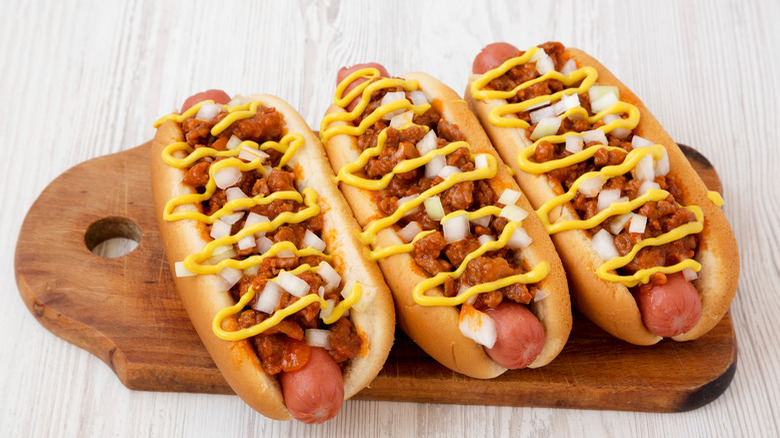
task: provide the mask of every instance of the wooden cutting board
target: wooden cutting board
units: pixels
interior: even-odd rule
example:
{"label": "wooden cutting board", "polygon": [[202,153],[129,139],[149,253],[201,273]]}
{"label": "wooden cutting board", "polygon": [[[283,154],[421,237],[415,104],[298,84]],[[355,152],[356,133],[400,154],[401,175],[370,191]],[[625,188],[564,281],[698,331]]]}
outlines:
{"label": "wooden cutting board", "polygon": [[[21,297],[37,320],[54,334],[86,350],[105,361],[128,388],[139,390],[215,393],[232,393],[195,333],[180,302],[164,254],[152,206],[149,163],[150,142],[123,152],[93,159],[69,169],[46,188],[28,212],[19,236],[15,260],[16,278]],[[434,362],[400,331],[385,367],[371,385],[356,396],[361,399],[446,403],[668,412],[691,410],[710,402],[723,393],[732,380],[736,368],[737,348],[730,314],[703,338],[686,344],[666,340],[652,347],[639,347],[614,339],[575,312],[574,324],[569,343],[552,363],[540,369],[511,371],[493,380],[474,380],[455,373]],[[121,257],[106,258],[89,251],[101,242],[118,236],[140,242],[133,251]],[[717,174],[705,159],[689,148],[686,153],[713,190],[720,190]]]}

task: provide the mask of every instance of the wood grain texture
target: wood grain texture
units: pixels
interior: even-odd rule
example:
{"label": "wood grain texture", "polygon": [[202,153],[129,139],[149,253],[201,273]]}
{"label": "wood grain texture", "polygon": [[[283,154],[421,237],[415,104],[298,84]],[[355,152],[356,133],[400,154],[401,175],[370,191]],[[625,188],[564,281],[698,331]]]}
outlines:
{"label": "wood grain texture", "polygon": [[[140,436],[247,435],[278,436],[577,436],[585,431],[592,436],[777,436],[780,432],[780,318],[780,298],[775,292],[780,281],[780,195],[775,178],[780,164],[780,120],[777,115],[780,88],[775,77],[780,65],[779,2],[756,1],[565,1],[499,0],[488,2],[419,1],[371,2],[349,1],[224,1],[130,0],[124,2],[32,0],[21,5],[5,2],[0,19],[0,65],[4,66],[0,90],[0,126],[7,158],[0,161],[3,208],[0,212],[2,263],[0,267],[4,305],[0,307],[0,395],[0,430],[7,436]],[[317,126],[330,101],[336,72],[341,65],[377,59],[393,71],[427,71],[457,91],[464,89],[473,57],[484,44],[503,39],[522,47],[553,39],[589,51],[639,95],[673,137],[700,150],[717,168],[724,185],[725,210],[740,244],[742,273],[731,313],[739,347],[739,363],[734,379],[722,397],[695,411],[671,415],[650,413],[370,401],[349,401],[334,422],[318,427],[268,421],[248,409],[234,396],[128,391],[102,361],[46,331],[20,300],[12,263],[23,218],[43,189],[67,169],[88,159],[127,150],[152,138],[154,118],[172,111],[189,93],[218,86],[232,93],[263,92],[279,95],[298,109],[310,125]]]}

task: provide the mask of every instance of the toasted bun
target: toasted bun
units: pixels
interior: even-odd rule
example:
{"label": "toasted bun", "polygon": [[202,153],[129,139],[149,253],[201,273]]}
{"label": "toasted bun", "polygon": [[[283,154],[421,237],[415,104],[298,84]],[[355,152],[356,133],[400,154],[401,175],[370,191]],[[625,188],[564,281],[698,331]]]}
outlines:
{"label": "toasted bun", "polygon": [[[274,107],[284,116],[286,131],[301,133],[305,142],[288,164],[294,169],[299,187],[312,187],[320,196],[318,202],[323,212],[323,238],[333,259],[333,265],[342,274],[343,282],[357,281],[376,290],[376,297],[364,312],[352,311],[350,317],[367,348],[350,361],[343,374],[345,398],[349,398],[368,385],[380,371],[392,347],[395,318],[391,295],[377,265],[365,257],[362,244],[356,237],[358,226],[345,200],[333,182],[333,175],[318,139],[298,113],[281,99],[268,95],[254,95],[248,97],[262,101],[265,106]],[[254,350],[248,340],[232,342],[220,339],[212,332],[212,321],[216,313],[225,307],[235,304],[229,294],[220,288],[220,280],[215,275],[201,275],[192,277],[174,277],[175,281],[185,308],[195,328],[214,361],[233,390],[256,411],[272,419],[283,420],[291,419],[285,405],[278,379],[265,373]],[[170,143],[184,140],[180,125],[169,120],[158,128],[152,147],[152,171],[154,202],[164,246],[172,269],[175,262],[183,260],[187,255],[200,251],[206,242],[203,236],[204,225],[191,219],[170,222],[162,220],[162,212],[167,201],[177,195],[195,192],[192,188],[181,183],[185,171],[168,166],[161,159],[162,150]],[[233,317],[226,321],[229,327],[238,325]],[[192,205],[178,207],[196,209]]]}
{"label": "toasted bun", "polygon": [[[438,362],[455,371],[476,378],[493,378],[506,370],[494,362],[485,352],[482,346],[462,334],[458,328],[458,310],[453,307],[429,307],[416,305],[411,292],[419,282],[428,278],[415,263],[409,253],[394,255],[378,261],[394,295],[399,325],[409,337]],[[534,241],[523,253],[533,265],[546,259],[552,270],[539,286],[550,295],[531,306],[545,330],[545,344],[542,351],[530,367],[539,367],[548,363],[560,352],[568,337],[571,327],[571,313],[566,281],[560,261],[538,218],[532,215],[523,220],[523,226]],[[477,120],[460,97],[452,90],[437,80],[423,73],[409,73],[401,77],[419,81],[421,89],[444,119],[457,125],[470,144],[474,154],[488,153],[500,160]],[[341,187],[360,224],[364,226],[382,215],[373,202],[369,191],[342,183]],[[339,169],[353,161],[359,153],[356,138],[348,135],[335,135],[325,144],[333,169]],[[497,175],[488,182],[496,193],[501,193],[505,187],[520,191],[505,167],[499,165]],[[376,245],[382,247],[404,243],[392,229],[388,228],[378,233]],[[531,212],[530,203],[524,198],[517,205]],[[328,113],[343,112],[342,107],[330,106]],[[344,123],[336,121],[332,126]]]}
{"label": "toasted bun", "polygon": [[[736,240],[723,212],[708,198],[706,186],[675,143],[636,95],[595,59],[577,49],[567,48],[567,52],[581,66],[587,65],[595,68],[599,73],[598,84],[618,86],[621,100],[636,106],[640,112],[640,122],[635,130],[636,134],[664,145],[668,152],[671,168],[670,172],[683,186],[683,203],[700,205],[704,214],[704,229],[699,235],[700,242],[695,259],[703,265],[699,278],[693,283],[700,295],[702,303],[702,314],[697,324],[689,331],[672,338],[678,341],[693,340],[705,334],[717,324],[726,312],[735,293],[739,271],[739,263]],[[600,327],[616,337],[638,345],[652,345],[663,339],[652,333],[645,327],[637,304],[628,288],[621,284],[603,280],[594,274],[596,269],[605,262],[596,252],[587,233],[581,229],[556,233],[552,237],[564,264],[571,287],[572,300],[580,311]],[[526,174],[518,167],[517,158],[519,151],[532,144],[525,136],[525,129],[497,127],[490,123],[489,114],[492,109],[507,103],[503,99],[475,100],[471,93],[471,85],[480,75],[471,75],[465,95],[501,156],[514,169],[516,179],[536,209],[555,196],[554,185],[545,175]],[[568,202],[562,209],[552,212],[550,219],[553,223],[560,218],[573,219],[577,217],[572,205]]]}

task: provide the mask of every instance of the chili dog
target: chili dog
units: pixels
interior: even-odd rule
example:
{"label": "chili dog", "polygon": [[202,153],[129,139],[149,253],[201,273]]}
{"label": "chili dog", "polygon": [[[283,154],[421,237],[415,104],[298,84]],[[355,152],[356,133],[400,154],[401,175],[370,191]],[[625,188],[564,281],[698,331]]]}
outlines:
{"label": "chili dog", "polygon": [[159,119],[153,144],[152,181],[155,207],[163,242],[184,307],[210,355],[233,390],[254,409],[269,418],[283,420],[292,418],[309,423],[320,423],[336,415],[344,401],[372,382],[385,362],[393,340],[394,314],[391,295],[375,262],[369,261],[353,232],[358,226],[336,184],[320,142],[297,112],[281,99],[266,94],[232,98],[220,90],[210,90],[187,99],[180,112]]}
{"label": "chili dog", "polygon": [[564,346],[571,328],[571,312],[565,277],[553,246],[536,216],[526,216],[531,208],[495,152],[475,117],[456,93],[437,80],[423,73],[409,73],[393,79],[380,64],[362,64],[339,71],[335,98],[321,124],[320,135],[341,188],[363,229],[360,238],[372,246],[371,259],[377,259],[394,297],[399,325],[424,351],[451,370],[476,378],[492,378],[509,369],[541,367],[554,359]]}
{"label": "chili dog", "polygon": [[601,328],[619,338],[638,345],[651,345],[666,337],[679,341],[698,339],[716,325],[725,314],[735,293],[740,268],[735,237],[720,207],[723,199],[716,192],[709,192],[681,151],[641,101],[600,63],[580,50],[565,48],[559,43],[546,43],[523,52],[508,43],[494,43],[484,48],[476,57],[465,95],[503,159],[509,164],[556,244],[572,288],[572,299],[577,308]]}

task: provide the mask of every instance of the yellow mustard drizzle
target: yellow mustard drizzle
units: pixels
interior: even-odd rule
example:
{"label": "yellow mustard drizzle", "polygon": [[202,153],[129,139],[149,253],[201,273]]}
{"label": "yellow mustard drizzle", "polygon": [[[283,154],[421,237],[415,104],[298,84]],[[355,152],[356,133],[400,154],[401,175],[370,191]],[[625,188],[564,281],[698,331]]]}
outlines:
{"label": "yellow mustard drizzle", "polygon": [[[596,82],[599,73],[592,67],[587,66],[579,68],[567,76],[552,70],[530,81],[524,82],[510,91],[489,90],[484,88],[491,81],[501,76],[513,67],[527,63],[540,48],[532,47],[521,56],[509,59],[496,68],[485,73],[472,83],[471,92],[476,100],[505,99],[513,96],[520,90],[546,79],[557,79],[568,87],[580,83],[577,88],[567,88],[551,95],[539,96],[520,103],[500,105],[490,112],[490,122],[497,127],[529,128],[530,124],[518,118],[503,116],[524,111],[542,102],[554,103],[565,94],[581,94],[587,92]],[[550,221],[549,215],[552,210],[572,200],[583,182],[592,177],[599,176],[605,181],[612,177],[629,173],[643,157],[652,154],[655,162],[663,157],[665,148],[658,143],[648,147],[634,148],[619,165],[606,166],[595,172],[588,172],[580,176],[566,193],[556,196],[536,210],[549,234],[574,229],[592,229],[611,217],[633,211],[648,202],[665,199],[669,194],[666,190],[651,189],[629,202],[615,202],[588,220],[558,220],[555,224]],[[700,206],[682,206],[694,213],[698,221],[688,223],[657,237],[644,239],[637,243],[628,254],[608,260],[597,269],[596,274],[604,280],[621,283],[629,287],[649,283],[650,276],[656,272],[675,273],[687,268],[699,272],[701,265],[691,258],[671,266],[659,266],[640,270],[631,275],[616,275],[613,271],[629,264],[643,247],[663,245],[703,230],[703,214]],[[586,161],[600,149],[626,151],[621,148],[604,145],[588,147],[579,152],[562,158],[540,163],[530,161],[539,142],[564,143],[568,135],[581,135],[575,131],[559,135],[544,136],[519,152],[517,161],[519,169],[532,174],[542,174]],[[606,134],[618,128],[633,130],[639,124],[639,108],[624,101],[618,101],[609,107],[591,116],[580,106],[569,109],[556,117],[563,119],[568,117],[585,119],[592,125],[610,114],[627,114],[626,118],[618,118],[600,127]],[[723,198],[707,195],[717,205]]]}
{"label": "yellow mustard drizzle", "polygon": [[719,192],[715,191],[708,191],[707,195],[708,197],[716,206],[721,207],[724,205],[724,201],[722,197]]}
{"label": "yellow mustard drizzle", "polygon": [[[299,133],[287,133],[278,142],[267,141],[260,145],[252,141],[242,141],[239,146],[231,150],[219,151],[210,147],[192,148],[187,142],[174,142],[165,147],[161,158],[170,166],[184,169],[205,157],[224,157],[209,167],[209,179],[202,194],[186,194],[173,197],[166,204],[163,215],[165,221],[193,220],[209,224],[224,216],[259,205],[266,205],[276,200],[290,200],[304,204],[305,208],[297,212],[281,212],[272,221],[258,223],[242,228],[239,232],[210,241],[201,251],[187,256],[181,263],[186,270],[199,275],[217,274],[224,268],[244,270],[260,265],[266,258],[275,256],[284,251],[297,257],[318,256],[327,261],[332,261],[332,256],[310,247],[299,249],[290,241],[275,242],[264,254],[254,255],[241,260],[226,257],[215,264],[210,262],[219,250],[233,245],[243,238],[261,232],[273,231],[285,224],[300,223],[318,215],[321,209],[317,202],[319,195],[311,188],[306,188],[300,193],[296,191],[279,191],[270,194],[231,200],[211,215],[191,210],[173,211],[179,206],[200,203],[209,200],[216,190],[215,173],[229,167],[234,167],[243,172],[256,170],[267,176],[260,158],[247,163],[237,158],[242,148],[247,147],[262,151],[273,150],[283,154],[276,169],[284,167],[303,144],[304,138]],[[224,319],[241,311],[257,293],[251,286],[235,305],[221,309],[215,316],[212,325],[214,333],[224,340],[235,341],[255,336],[276,325],[287,317],[315,302],[319,302],[322,309],[328,309],[328,303],[314,291],[275,313],[261,323],[254,326],[236,331],[226,331],[221,327]],[[253,101],[245,104],[234,106],[223,106],[228,112],[227,116],[212,127],[211,134],[217,136],[236,121],[254,116],[262,102]],[[331,324],[336,321],[350,308],[361,299],[363,286],[356,282],[348,297],[339,303],[328,317],[323,319],[325,324]],[[169,120],[179,123],[196,114],[204,103],[214,101],[204,101],[195,105],[182,114],[172,114],[162,117],[155,123],[155,127]],[[288,272],[295,275],[308,271],[317,273],[318,267],[303,264]],[[268,280],[276,282],[276,278]]]}
{"label": "yellow mustard drizzle", "polygon": [[[373,67],[354,71],[337,86],[333,102],[343,109],[359,95],[361,100],[351,112],[332,113],[323,118],[320,130],[320,137],[323,142],[336,135],[360,136],[385,115],[400,109],[422,115],[430,108],[430,104],[414,105],[405,98],[380,106],[355,126],[344,123],[356,120],[365,110],[369,103],[372,93],[381,89],[399,87],[408,92],[419,89],[418,81],[393,78],[381,78],[378,70]],[[421,282],[414,288],[413,296],[416,303],[423,306],[458,306],[476,294],[493,291],[515,283],[536,283],[545,278],[550,268],[548,262],[541,262],[526,274],[513,275],[502,279],[473,286],[457,297],[439,297],[426,295],[427,291],[442,286],[447,278],[458,278],[465,270],[468,262],[492,250],[497,250],[505,246],[517,227],[521,225],[521,221],[509,221],[498,240],[480,245],[478,249],[468,255],[454,272],[442,272]],[[493,178],[497,171],[497,161],[491,154],[485,154],[487,166],[471,171],[456,173],[399,206],[393,214],[371,222],[359,236],[362,241],[375,247],[368,255],[373,261],[397,254],[413,252],[414,243],[431,234],[434,230],[420,232],[408,243],[376,248],[376,239],[379,232],[396,224],[409,212],[421,206],[424,201],[445,191],[460,182]],[[411,171],[424,166],[436,156],[445,156],[463,147],[467,148],[472,162],[475,157],[471,152],[471,146],[465,141],[452,142],[416,158],[401,161],[387,174],[377,180],[366,179],[355,175],[368,163],[369,159],[382,153],[387,139],[386,127],[377,137],[377,145],[364,150],[356,160],[343,166],[338,172],[335,180],[366,190],[377,191],[387,187],[395,175]],[[443,217],[442,222],[465,213],[470,220],[489,215],[499,216],[501,209],[495,206],[487,206],[473,212],[460,210],[452,212]],[[367,79],[344,96],[344,91],[354,80]],[[399,130],[418,125],[410,122],[405,124]]]}

